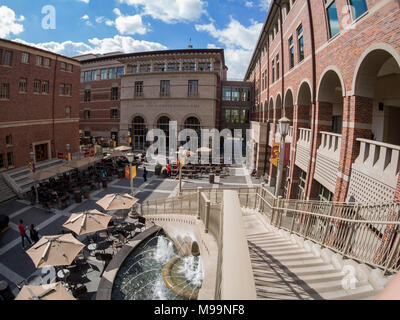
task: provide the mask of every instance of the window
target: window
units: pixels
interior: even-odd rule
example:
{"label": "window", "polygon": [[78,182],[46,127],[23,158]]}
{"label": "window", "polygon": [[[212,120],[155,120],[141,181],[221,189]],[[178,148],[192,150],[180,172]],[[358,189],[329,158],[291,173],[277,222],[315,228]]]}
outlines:
{"label": "window", "polygon": [[231,99],[231,88],[229,87],[223,87],[222,92],[222,100],[225,101],[230,101]]}
{"label": "window", "polygon": [[41,56],[36,56],[36,65],[41,66],[42,65],[43,57]]}
{"label": "window", "polygon": [[189,66],[189,70],[191,71],[195,71],[195,63],[190,63]]}
{"label": "window", "polygon": [[90,89],[86,89],[84,93],[84,102],[90,102],[91,100],[91,91]]}
{"label": "window", "polygon": [[198,70],[201,71],[210,71],[211,67],[210,63],[199,63],[198,66]]}
{"label": "window", "polygon": [[84,136],[87,137],[91,137],[91,132],[89,131],[84,131]]}
{"label": "window", "polygon": [[160,95],[163,96],[169,96],[170,92],[168,91],[170,91],[169,86],[170,88],[170,81],[168,80],[161,80],[160,85]]}
{"label": "window", "polygon": [[67,70],[68,72],[72,72],[73,70],[73,65],[72,64],[68,64],[67,66]]}
{"label": "window", "polygon": [[7,152],[7,159],[8,165],[9,167],[14,165],[13,156],[13,152]]}
{"label": "window", "polygon": [[40,93],[41,87],[41,81],[39,80],[34,80],[34,87],[33,92],[36,93]]}
{"label": "window", "polygon": [[118,100],[118,87],[114,87],[112,88],[111,89],[111,100]]}
{"label": "window", "polygon": [[298,50],[298,60],[300,63],[303,59],[304,61],[304,49],[303,32],[302,25],[300,25],[297,30],[297,34]]}
{"label": "window", "polygon": [[140,65],[140,73],[151,72],[150,68],[151,70],[151,68],[150,64],[143,64],[145,65]]}
{"label": "window", "polygon": [[47,94],[49,93],[49,82],[47,81],[42,81],[42,93]]}
{"label": "window", "polygon": [[49,67],[50,65],[50,59],[48,58],[44,58],[43,63],[43,64],[45,67]]}
{"label": "window", "polygon": [[136,74],[138,70],[137,69],[137,65],[134,65],[130,66],[128,70],[130,70],[130,73],[135,74]]}
{"label": "window", "polygon": [[69,106],[68,105],[65,109],[65,117],[67,118],[71,118],[71,107]]}
{"label": "window", "polygon": [[22,93],[26,93],[27,91],[27,80],[26,78],[23,78],[19,79],[19,92]]}
{"label": "window", "polygon": [[343,121],[342,120],[342,116],[333,116],[332,119],[332,132],[340,134],[342,134],[342,125]]}
{"label": "window", "polygon": [[275,81],[275,62],[273,58],[272,63],[272,69],[271,67],[272,73],[272,83],[276,82]]}
{"label": "window", "polygon": [[116,77],[116,69],[114,68],[110,68],[109,71],[109,79],[115,79]]}
{"label": "window", "polygon": [[124,67],[118,67],[117,70],[117,77],[118,79],[121,78],[122,75],[124,75]]}
{"label": "window", "polygon": [[90,81],[90,75],[91,75],[90,71],[86,71],[85,73],[84,71],[84,82],[86,82]]}
{"label": "window", "polygon": [[4,52],[3,61],[3,65],[6,65],[11,66],[12,62],[12,52],[10,51],[5,50]]}
{"label": "window", "polygon": [[157,71],[160,72],[164,72],[165,70],[165,64],[157,64]]}
{"label": "window", "polygon": [[367,3],[366,5],[366,0],[349,0],[349,3],[351,7],[351,9],[353,20],[355,20],[358,18],[368,10]]}
{"label": "window", "polygon": [[340,32],[339,26],[339,22],[337,13],[337,9],[335,0],[325,0],[326,14],[328,25],[329,34],[329,38],[333,37]]}
{"label": "window", "polygon": [[92,72],[91,70],[91,79],[89,80],[93,81],[96,81],[97,79],[97,70],[93,70]]}
{"label": "window", "polygon": [[188,95],[191,96],[198,96],[198,80],[189,80],[188,83]]}
{"label": "window", "polygon": [[84,119],[90,119],[91,115],[90,112],[90,110],[84,110]]}
{"label": "window", "polygon": [[293,37],[292,35],[289,39],[289,44],[288,42],[289,50],[289,67],[290,69],[294,67],[294,50]]}
{"label": "window", "polygon": [[0,99],[9,99],[9,84],[7,83],[2,83],[0,89]]}
{"label": "window", "polygon": [[239,88],[234,87],[233,89],[232,87],[232,101],[239,101],[240,99],[240,97]]}
{"label": "window", "polygon": [[103,80],[107,80],[108,73],[108,69],[103,69],[102,68],[101,73],[100,79]]}
{"label": "window", "polygon": [[240,122],[240,118],[239,109],[232,109],[231,112],[231,123],[239,124],[238,123]]}
{"label": "window", "polygon": [[135,97],[139,97],[143,96],[143,81],[136,81],[135,84],[134,95]]}
{"label": "window", "polygon": [[65,62],[61,62],[60,66],[61,70],[66,71],[66,63]]}
{"label": "window", "polygon": [[7,135],[5,141],[6,139],[6,145],[8,146],[12,145],[12,135]]}
{"label": "window", "polygon": [[304,198],[305,192],[305,188],[307,173],[305,171],[301,171],[299,178],[298,190],[297,195],[297,199],[302,200]]}
{"label": "window", "polygon": [[276,79],[278,80],[280,77],[280,65],[279,58],[279,54],[277,54],[276,57]]}
{"label": "window", "polygon": [[168,72],[172,72],[179,71],[179,64],[171,63],[169,63],[168,66]]}
{"label": "window", "polygon": [[110,109],[110,118],[113,119],[117,119],[118,117],[118,109]]}
{"label": "window", "polygon": [[328,190],[328,189],[321,185],[320,187],[319,196],[318,196],[320,201],[325,202],[329,202],[333,201],[333,193]]}
{"label": "window", "polygon": [[4,154],[0,154],[0,169],[1,169],[5,168],[4,159]]}
{"label": "window", "polygon": [[241,101],[247,102],[245,101],[250,101],[250,89],[248,88],[242,88],[241,91]]}
{"label": "window", "polygon": [[66,84],[65,87],[65,95],[67,96],[71,96],[72,94],[72,85],[70,84]]}
{"label": "window", "polygon": [[27,64],[29,63],[29,53],[22,52],[24,53],[22,53],[21,62]]}
{"label": "window", "polygon": [[229,123],[230,121],[231,109],[223,109],[223,122]]}

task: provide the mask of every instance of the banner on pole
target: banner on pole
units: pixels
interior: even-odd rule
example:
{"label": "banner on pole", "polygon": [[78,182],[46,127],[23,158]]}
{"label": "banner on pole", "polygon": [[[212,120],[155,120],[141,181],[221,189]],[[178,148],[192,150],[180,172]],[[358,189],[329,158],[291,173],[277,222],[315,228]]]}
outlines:
{"label": "banner on pole", "polygon": [[271,161],[270,159],[271,164],[277,167],[278,167],[279,156],[280,150],[280,143],[273,143],[271,155]]}
{"label": "banner on pole", "polygon": [[129,166],[126,166],[125,169],[125,177],[126,179],[130,179],[130,170]]}

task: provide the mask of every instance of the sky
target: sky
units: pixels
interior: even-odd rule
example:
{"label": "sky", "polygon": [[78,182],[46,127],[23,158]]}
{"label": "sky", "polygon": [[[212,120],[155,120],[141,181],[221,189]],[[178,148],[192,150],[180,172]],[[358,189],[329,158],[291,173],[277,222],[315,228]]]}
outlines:
{"label": "sky", "polygon": [[105,0],[0,0],[0,38],[17,41],[71,57],[87,53],[106,53],[118,51],[128,53],[158,50],[181,49],[187,48],[191,38],[191,43],[194,48],[225,48],[225,60],[229,69],[228,78],[234,80],[243,79],[267,14],[270,0]]}

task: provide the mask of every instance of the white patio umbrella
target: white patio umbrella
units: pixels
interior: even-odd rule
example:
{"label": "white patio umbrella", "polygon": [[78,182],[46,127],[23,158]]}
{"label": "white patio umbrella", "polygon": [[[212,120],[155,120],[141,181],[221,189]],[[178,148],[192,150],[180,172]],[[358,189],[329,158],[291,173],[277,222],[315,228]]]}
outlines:
{"label": "white patio umbrella", "polygon": [[63,224],[63,227],[67,228],[79,235],[87,234],[96,232],[102,230],[107,229],[109,223],[112,217],[109,215],[100,212],[96,210],[90,210],[92,211],[87,211],[79,213],[73,213],[69,219]]}
{"label": "white patio umbrella", "polygon": [[21,290],[15,299],[16,300],[76,300],[64,287],[60,281],[56,283],[48,284],[37,286],[33,286],[25,285]]}

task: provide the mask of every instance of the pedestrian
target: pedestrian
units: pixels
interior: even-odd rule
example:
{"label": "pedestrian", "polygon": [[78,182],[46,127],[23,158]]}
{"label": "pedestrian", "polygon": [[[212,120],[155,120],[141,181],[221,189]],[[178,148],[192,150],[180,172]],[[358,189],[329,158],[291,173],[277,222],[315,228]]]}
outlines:
{"label": "pedestrian", "polygon": [[166,169],[167,169],[167,173],[168,177],[171,177],[171,171],[172,171],[170,166],[171,165],[167,164]]}
{"label": "pedestrian", "polygon": [[144,182],[148,181],[147,180],[147,170],[145,166],[144,169],[143,174]]}
{"label": "pedestrian", "polygon": [[33,224],[31,224],[31,226],[29,230],[30,232],[30,237],[33,243],[37,243],[39,240],[39,235],[37,230],[35,230],[35,228]]}
{"label": "pedestrian", "polygon": [[19,220],[19,224],[18,226],[20,235],[21,235],[22,244],[22,248],[25,249],[24,240],[25,237],[31,245],[32,244],[31,240],[29,238],[26,234],[26,229],[23,224],[23,220]]}

